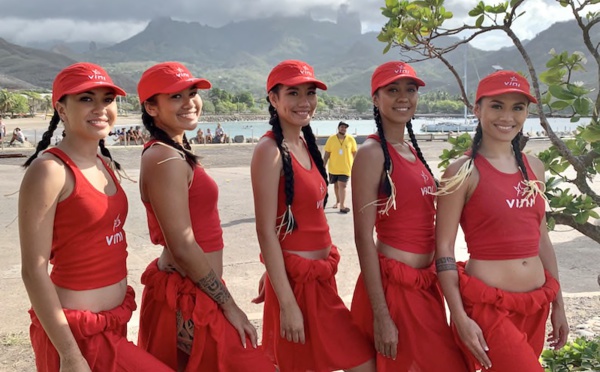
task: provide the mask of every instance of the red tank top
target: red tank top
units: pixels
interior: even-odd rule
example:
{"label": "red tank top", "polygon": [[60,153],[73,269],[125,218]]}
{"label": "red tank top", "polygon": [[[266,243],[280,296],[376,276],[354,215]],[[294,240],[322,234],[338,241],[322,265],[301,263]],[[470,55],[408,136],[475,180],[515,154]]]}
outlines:
{"label": "red tank top", "polygon": [[[475,165],[480,175],[477,187],[463,209],[460,222],[471,258],[483,260],[501,260],[531,257],[538,255],[539,251],[540,227],[545,211],[545,202],[541,195],[528,199],[523,196],[524,188],[522,183],[523,179],[521,172],[510,174],[501,172],[495,168],[482,155],[475,157]],[[536,179],[533,171],[530,166],[524,153],[523,158],[530,179]]]}
{"label": "red tank top", "polygon": [[[391,177],[396,189],[396,209],[390,209],[387,215],[378,213],[375,225],[378,240],[396,249],[419,254],[427,254],[435,251],[435,233],[434,222],[435,218],[434,195],[436,188],[435,180],[418,157],[414,148],[408,145],[417,160],[413,162],[409,161],[400,155],[388,141],[387,146],[391,161]],[[369,138],[380,142],[379,136],[370,134]],[[386,199],[388,195],[380,194],[378,199]]]}
{"label": "red tank top", "polygon": [[[194,173],[192,181],[188,189],[189,211],[192,224],[192,228],[196,242],[202,249],[206,253],[222,250],[224,246],[222,235],[222,230],[217,206],[218,200],[218,187],[216,183],[205,171],[203,167],[197,165],[194,169]],[[166,246],[165,239],[157,219],[153,211],[151,204],[147,202],[142,202],[146,208],[149,231],[151,240],[153,244]],[[148,142],[144,146],[144,151],[159,141],[153,140]]]}
{"label": "red tank top", "polygon": [[128,204],[126,196],[119,182],[105,162],[100,158],[115,184],[117,189],[114,195],[106,195],[92,186],[72,160],[59,148],[52,148],[45,151],[60,159],[71,172],[74,178],[74,187],[72,193],[65,199],[57,204],[54,220],[52,245],[50,262],[53,266],[50,277],[54,284],[60,287],[72,290],[87,290],[105,287],[117,283],[127,276],[126,260],[127,256],[126,234],[123,228],[128,212]]}
{"label": "red tank top", "polygon": [[[293,251],[311,251],[323,249],[331,246],[331,238],[329,232],[329,228],[324,211],[324,198],[327,191],[327,186],[311,156],[311,169],[307,171],[290,152],[294,176],[294,197],[291,208],[297,227],[289,234],[285,236],[283,230],[280,234],[279,238],[282,249]],[[286,210],[285,195],[285,179],[282,174],[279,183],[278,194],[277,217],[282,216]],[[264,135],[274,140],[275,136],[271,130]],[[281,222],[278,218],[277,223]]]}

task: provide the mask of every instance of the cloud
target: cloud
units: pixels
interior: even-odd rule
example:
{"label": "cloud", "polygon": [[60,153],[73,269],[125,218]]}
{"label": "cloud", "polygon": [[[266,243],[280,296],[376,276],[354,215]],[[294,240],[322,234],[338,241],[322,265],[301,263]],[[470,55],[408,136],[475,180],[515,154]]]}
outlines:
{"label": "cloud", "polygon": [[[20,44],[36,41],[58,39],[68,41],[118,42],[126,39],[141,31],[152,18],[168,16],[178,20],[197,22],[215,27],[219,27],[231,22],[269,17],[274,15],[293,16],[310,14],[315,19],[335,20],[339,7],[345,3],[350,11],[359,13],[362,23],[363,31],[379,31],[386,20],[382,15],[380,8],[385,4],[384,0],[237,0],[218,1],[200,0],[132,0],[128,1],[116,0],[105,0],[101,2],[74,0],[34,0],[26,1],[0,0],[0,8],[2,12],[0,19],[0,36]],[[560,7],[555,0],[528,0],[520,7],[527,12],[514,25],[514,30],[519,37],[529,39],[545,29],[555,22],[572,18],[569,11]],[[479,0],[446,0],[445,7],[454,13],[454,18],[449,25],[459,25],[465,22],[473,24],[474,20],[467,16],[467,12],[477,4]],[[495,49],[512,44],[509,39],[500,35],[490,35],[473,41],[473,45],[482,49]]]}

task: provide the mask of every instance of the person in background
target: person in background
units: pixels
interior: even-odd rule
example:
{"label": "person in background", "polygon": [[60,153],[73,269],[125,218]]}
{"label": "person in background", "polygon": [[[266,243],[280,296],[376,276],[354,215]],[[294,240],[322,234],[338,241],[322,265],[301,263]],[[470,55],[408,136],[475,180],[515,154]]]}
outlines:
{"label": "person in background", "polygon": [[249,371],[274,371],[275,367],[258,347],[256,330],[234,300],[222,279],[224,242],[218,209],[218,187],[199,162],[198,157],[192,153],[184,132],[196,129],[203,103],[197,91],[212,87],[208,80],[194,77],[185,66],[177,62],[164,62],[152,66],[143,73],[138,85],[138,92],[142,106],[142,122],[151,135],[150,141],[145,144],[141,159],[140,178],[140,195],[146,209],[151,242],[163,247],[161,255],[150,263],[140,279],[145,287],[141,306],[138,344],[174,369],[189,371]]}
{"label": "person in background", "polygon": [[[52,99],[54,113],[47,130],[38,144],[35,152],[25,163],[26,170],[19,193],[19,228],[23,281],[32,305],[30,335],[38,371],[62,372],[71,371],[172,371],[168,367],[127,340],[127,323],[136,307],[133,289],[127,285],[127,238],[123,229],[128,211],[127,198],[112,170],[120,168],[104,145],[104,139],[113,128],[117,115],[116,95],[126,95],[99,65],[88,63],[77,63],[60,71],[53,82]],[[57,147],[46,150],[60,121],[64,124],[65,135]],[[52,272],[48,274],[48,263],[52,263]],[[98,147],[103,156],[98,155]]]}
{"label": "person in background", "polygon": [[263,346],[267,354],[282,371],[297,372],[305,371],[326,372],[343,369],[347,371],[374,371],[374,350],[366,338],[354,324],[349,311],[338,294],[335,278],[340,257],[337,249],[332,243],[324,210],[327,192],[327,177],[322,157],[310,125],[317,103],[317,88],[325,90],[327,85],[315,78],[313,68],[303,61],[286,60],[274,67],[267,78],[267,87],[271,130],[264,135],[257,145],[251,161],[251,177],[253,190],[257,232],[262,258],[267,271],[263,287],[265,292],[263,326]]}
{"label": "person in background", "polygon": [[[372,74],[371,91],[377,134],[370,135],[358,150],[352,171],[352,190],[355,239],[361,270],[356,286],[351,307],[352,315],[363,331],[369,335],[377,352],[377,368],[379,372],[396,371],[423,371],[466,372],[467,365],[447,323],[443,298],[433,267],[435,245],[434,226],[436,181],[416,141],[411,121],[417,108],[419,88],[425,85],[410,65],[397,60],[379,65]],[[410,143],[405,140],[405,130],[409,133]]]}
{"label": "person in background", "polygon": [[[529,83],[524,77],[513,71],[498,71],[482,79],[478,86],[474,111],[479,121],[470,151],[449,166],[444,174],[438,199],[436,223],[436,263],[438,275],[450,310],[453,328],[471,362],[471,367],[500,372],[519,371],[544,371],[538,360],[544,346],[546,321],[551,308],[552,329],[547,340],[557,350],[566,343],[569,330],[560,288],[556,258],[546,225],[544,191],[544,165],[540,160],[521,151],[520,142],[529,104],[538,102],[530,93]],[[464,232],[469,254],[468,262],[455,263],[454,248],[459,223]]]}
{"label": "person in background", "polygon": [[205,137],[206,141],[206,143],[213,143],[213,136],[210,130],[210,128],[207,128]]}
{"label": "person in background", "polygon": [[328,138],[324,148],[324,164],[328,166],[329,176],[329,182],[334,185],[336,201],[332,208],[338,208],[341,213],[348,213],[351,209],[345,206],[347,183],[351,173],[352,166],[357,150],[357,144],[353,136],[345,134],[349,125],[341,120],[338,125],[338,132]]}

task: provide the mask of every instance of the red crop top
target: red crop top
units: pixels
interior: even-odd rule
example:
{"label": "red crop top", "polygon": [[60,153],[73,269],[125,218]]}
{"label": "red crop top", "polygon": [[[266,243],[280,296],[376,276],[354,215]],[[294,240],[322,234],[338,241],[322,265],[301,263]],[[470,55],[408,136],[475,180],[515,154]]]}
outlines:
{"label": "red crop top", "polygon": [[[418,157],[413,147],[408,145],[417,160],[412,162],[402,157],[388,141],[387,146],[391,161],[391,177],[396,189],[396,209],[391,208],[387,214],[378,213],[375,225],[378,240],[383,243],[399,250],[420,254],[429,254],[435,250],[435,230],[434,226],[435,214],[434,204],[436,188],[435,180]],[[367,138],[376,139],[379,143],[380,139],[377,135],[371,135]],[[378,199],[387,199],[387,195],[379,194]]]}
{"label": "red crop top", "polygon": [[[215,181],[205,172],[204,168],[198,165],[194,169],[194,173],[192,181],[188,189],[189,212],[195,239],[197,243],[205,253],[222,250],[224,246],[222,234],[222,230],[217,206],[218,202],[218,187]],[[166,246],[165,239],[157,219],[149,202],[142,202],[146,208],[149,231],[151,240],[153,244]],[[154,140],[146,143],[143,150],[145,150],[159,141]],[[182,157],[181,161],[185,161]]]}
{"label": "red crop top", "polygon": [[[521,171],[511,174],[501,172],[495,168],[482,155],[475,157],[475,165],[479,173],[479,182],[471,197],[463,209],[460,222],[471,258],[483,260],[501,260],[531,257],[538,255],[539,251],[540,226],[545,210],[545,202],[541,195],[528,199],[523,197],[524,187]],[[533,171],[530,166],[524,153],[523,158],[530,179],[536,179]]]}
{"label": "red crop top", "polygon": [[[290,152],[294,177],[294,197],[291,208],[297,227],[289,234],[285,236],[283,230],[280,234],[279,238],[282,249],[293,251],[313,251],[331,247],[331,238],[329,232],[329,228],[324,211],[324,198],[327,191],[327,186],[311,156],[311,170],[305,169]],[[279,183],[278,193],[277,216],[282,216],[286,210],[285,195],[285,179],[282,173]],[[275,139],[273,132],[269,130],[264,136]],[[281,222],[278,218],[277,223]]]}
{"label": "red crop top", "polygon": [[115,184],[117,189],[114,195],[106,195],[92,186],[72,160],[59,148],[52,148],[45,151],[60,159],[71,172],[74,178],[74,187],[72,193],[65,199],[57,204],[54,220],[52,244],[50,262],[53,266],[50,277],[54,284],[60,287],[72,290],[87,290],[105,287],[119,282],[127,276],[126,260],[127,256],[126,234],[123,228],[128,212],[128,204],[126,196],[118,181],[106,163],[100,158]]}

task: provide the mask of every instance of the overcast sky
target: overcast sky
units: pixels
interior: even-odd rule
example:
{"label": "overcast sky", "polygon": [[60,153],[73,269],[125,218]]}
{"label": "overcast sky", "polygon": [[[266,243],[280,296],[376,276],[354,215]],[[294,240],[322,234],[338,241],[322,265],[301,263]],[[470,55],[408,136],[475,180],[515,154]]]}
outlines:
{"label": "overcast sky", "polygon": [[[73,41],[90,41],[115,43],[126,39],[142,31],[151,19],[161,16],[168,16],[178,20],[197,22],[215,27],[219,27],[233,21],[261,18],[273,15],[300,15],[309,13],[316,19],[326,19],[335,20],[337,10],[341,4],[348,4],[349,11],[358,12],[362,21],[363,32],[380,30],[385,21],[379,8],[385,4],[385,0],[198,0],[106,0],[100,1],[78,0],[0,0],[0,37],[17,44],[24,44],[34,41],[56,40]],[[533,38],[538,33],[548,28],[554,22],[572,19],[569,9],[560,7],[555,0],[526,0],[521,9],[528,11],[514,26],[515,32],[523,39]],[[464,21],[467,11],[477,4],[478,0],[446,0],[446,9],[454,13],[453,25],[460,24]],[[512,44],[503,33],[477,38],[473,45],[482,49],[498,49]],[[499,2],[492,0],[490,4]]]}

